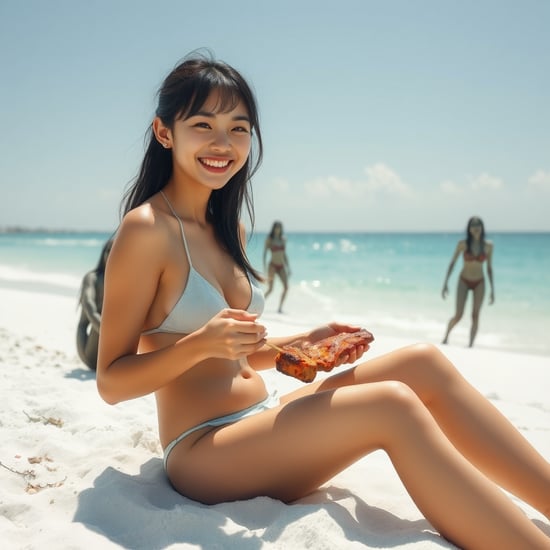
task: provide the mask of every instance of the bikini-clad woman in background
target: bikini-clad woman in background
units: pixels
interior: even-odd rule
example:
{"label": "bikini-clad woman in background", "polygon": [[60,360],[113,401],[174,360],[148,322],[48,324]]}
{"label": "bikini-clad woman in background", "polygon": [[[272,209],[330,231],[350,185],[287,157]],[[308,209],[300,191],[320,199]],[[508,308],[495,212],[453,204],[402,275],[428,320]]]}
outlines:
{"label": "bikini-clad woman in background", "polygon": [[113,240],[109,239],[103,247],[96,267],[85,275],[82,281],[79,298],[79,306],[81,306],[81,314],[77,325],[76,340],[76,344],[79,357],[90,369],[96,370],[100,327],[104,288],[104,275],[107,259],[112,246]]}
{"label": "bikini-clad woman in background", "polygon": [[462,317],[468,293],[471,289],[473,296],[472,321],[469,346],[472,347],[478,330],[479,316],[485,292],[485,280],[483,266],[485,262],[491,289],[490,291],[489,304],[494,303],[494,289],[492,265],[493,243],[485,239],[484,224],[479,217],[474,216],[469,219],[466,231],[466,239],[459,241],[447,271],[442,291],[442,296],[444,300],[448,293],[448,281],[458,257],[462,254],[464,262],[457,285],[456,308],[455,315],[450,319],[443,342],[445,345],[451,331]]}
{"label": "bikini-clad woman in background", "polygon": [[288,291],[288,278],[290,275],[290,270],[288,258],[286,252],[286,239],[283,233],[283,227],[281,221],[275,221],[265,242],[263,260],[265,270],[266,266],[267,252],[271,251],[271,256],[267,271],[267,283],[268,287],[265,293],[265,299],[272,292],[275,274],[279,277],[283,285],[283,291],[280,299],[278,312],[282,314],[282,307]]}

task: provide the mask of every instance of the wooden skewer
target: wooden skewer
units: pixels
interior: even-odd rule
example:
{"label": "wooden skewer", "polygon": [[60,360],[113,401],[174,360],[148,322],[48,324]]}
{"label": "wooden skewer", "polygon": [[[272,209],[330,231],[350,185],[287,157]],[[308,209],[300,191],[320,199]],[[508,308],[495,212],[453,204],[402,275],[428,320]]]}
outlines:
{"label": "wooden skewer", "polygon": [[283,352],[284,354],[284,350],[280,347],[267,341],[266,340],[265,345],[266,345],[271,348],[279,352]]}
{"label": "wooden skewer", "polygon": [[[300,356],[302,360],[311,365],[316,365],[315,361],[298,348],[293,348],[293,351],[297,353],[296,354]],[[269,347],[279,352],[284,353],[286,353],[284,349],[276,345],[266,341],[265,344]]]}

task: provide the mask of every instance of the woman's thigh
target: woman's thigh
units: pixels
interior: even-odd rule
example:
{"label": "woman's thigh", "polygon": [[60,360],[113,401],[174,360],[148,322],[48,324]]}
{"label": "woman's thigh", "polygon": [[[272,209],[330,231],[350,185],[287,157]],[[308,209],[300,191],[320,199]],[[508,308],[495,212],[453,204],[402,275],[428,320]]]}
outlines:
{"label": "woman's thigh", "polygon": [[464,310],[468,292],[468,288],[465,282],[460,278],[459,279],[457,285],[455,306],[456,308],[455,317],[462,317]]}
{"label": "woman's thigh", "polygon": [[286,288],[288,284],[288,280],[286,268],[284,267],[277,271],[277,274],[281,282],[285,288]]}
{"label": "woman's thigh", "polygon": [[289,394],[282,396],[281,401],[286,402],[307,395],[321,391],[333,390],[339,387],[383,381],[397,381],[407,385],[426,403],[435,398],[439,398],[445,393],[449,391],[453,383],[463,379],[453,365],[437,347],[431,344],[416,344],[408,346],[360,363],[352,368],[336,367],[333,375],[307,385],[302,386]]}
{"label": "woman's thigh", "polygon": [[482,305],[484,297],[485,291],[485,282],[483,279],[477,286],[473,291],[473,297],[472,312],[474,316],[478,315]]}
{"label": "woman's thigh", "polygon": [[175,488],[188,497],[208,503],[250,498],[263,495],[287,501],[294,500],[311,492],[357,459],[388,444],[388,437],[397,437],[400,430],[406,429],[407,419],[414,416],[409,410],[424,406],[409,388],[396,382],[382,382],[321,392],[298,399],[281,406],[209,432],[201,438],[189,449],[176,447],[172,453],[169,465],[169,476]]}

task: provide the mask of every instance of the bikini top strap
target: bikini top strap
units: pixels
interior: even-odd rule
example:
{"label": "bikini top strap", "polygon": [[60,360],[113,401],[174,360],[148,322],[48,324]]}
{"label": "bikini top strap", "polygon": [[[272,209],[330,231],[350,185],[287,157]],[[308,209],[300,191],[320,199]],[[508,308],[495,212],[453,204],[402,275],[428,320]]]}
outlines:
{"label": "bikini top strap", "polygon": [[170,210],[177,220],[180,226],[181,234],[185,250],[189,264],[190,268],[192,268],[192,263],[187,243],[185,236],[183,223],[180,217],[178,216],[170,202],[162,190],[160,190],[160,193],[164,199],[168,206]]}

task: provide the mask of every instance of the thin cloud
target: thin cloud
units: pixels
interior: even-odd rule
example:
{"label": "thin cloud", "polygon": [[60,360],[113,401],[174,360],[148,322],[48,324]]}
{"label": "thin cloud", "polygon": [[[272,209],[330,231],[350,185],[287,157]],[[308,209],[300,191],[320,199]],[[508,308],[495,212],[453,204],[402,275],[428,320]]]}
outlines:
{"label": "thin cloud", "polygon": [[274,185],[277,189],[279,191],[283,193],[285,193],[289,191],[290,187],[289,181],[283,178],[276,178],[274,181]]}
{"label": "thin cloud", "polygon": [[450,180],[445,180],[439,184],[439,188],[444,194],[453,195],[459,195],[464,192],[464,188],[458,184]]}
{"label": "thin cloud", "polygon": [[537,190],[546,191],[550,191],[550,172],[546,172],[542,170],[537,170],[528,180],[528,185],[532,188]]}
{"label": "thin cloud", "polygon": [[326,198],[340,196],[345,197],[371,196],[377,194],[382,194],[409,198],[412,194],[410,186],[405,183],[398,174],[385,164],[381,163],[377,163],[364,169],[367,178],[362,180],[353,181],[348,179],[331,176],[308,181],[303,185],[306,191],[310,196]]}
{"label": "thin cloud", "polygon": [[473,178],[470,178],[469,182],[469,186],[474,190],[500,190],[503,186],[503,181],[496,177],[490,175],[486,173],[483,173],[478,176]]}
{"label": "thin cloud", "polygon": [[368,190],[377,192],[380,191],[393,195],[397,195],[405,197],[409,197],[412,193],[409,185],[402,181],[399,175],[389,167],[383,163],[377,163],[364,169],[367,176],[366,186]]}
{"label": "thin cloud", "polygon": [[337,195],[348,196],[354,195],[358,186],[349,180],[333,176],[329,176],[324,178],[318,178],[314,180],[307,181],[304,185],[306,192],[312,196],[326,198]]}

